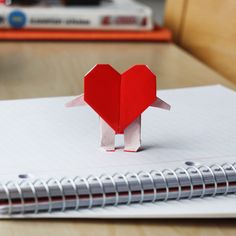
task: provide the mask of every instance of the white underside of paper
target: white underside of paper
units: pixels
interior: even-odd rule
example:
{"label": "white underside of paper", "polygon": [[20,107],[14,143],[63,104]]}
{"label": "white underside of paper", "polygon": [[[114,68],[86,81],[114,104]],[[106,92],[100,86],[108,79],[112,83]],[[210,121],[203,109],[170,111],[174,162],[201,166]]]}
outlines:
{"label": "white underside of paper", "polygon": [[[123,173],[127,172],[148,171],[155,169],[186,167],[185,162],[190,161],[200,164],[224,163],[225,161],[236,162],[236,93],[220,86],[208,86],[196,88],[159,91],[157,95],[173,106],[170,112],[149,107],[142,115],[142,150],[136,153],[125,153],[122,149],[112,153],[101,151],[99,147],[99,120],[96,114],[88,107],[77,107],[69,109],[63,105],[73,97],[46,98],[40,99],[28,99],[13,101],[0,101],[0,156],[1,166],[0,177],[1,183],[10,180],[19,181],[19,174],[27,174],[33,178],[47,179],[51,177],[76,176],[99,175],[103,173],[112,174],[116,172]],[[76,212],[41,214],[40,217],[64,217],[122,218],[203,217],[229,217],[236,216],[236,196],[223,197],[163,202],[152,204],[112,207],[101,209],[83,210]],[[118,140],[117,145],[124,142]]]}

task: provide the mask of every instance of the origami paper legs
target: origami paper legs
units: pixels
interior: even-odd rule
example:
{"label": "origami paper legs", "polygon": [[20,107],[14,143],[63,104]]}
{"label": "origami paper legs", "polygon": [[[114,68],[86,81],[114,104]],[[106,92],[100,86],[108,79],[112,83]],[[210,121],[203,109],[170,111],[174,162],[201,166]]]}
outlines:
{"label": "origami paper legs", "polygon": [[125,146],[124,151],[135,152],[140,148],[141,144],[141,114],[137,119],[132,122],[124,131],[124,144]]}
{"label": "origami paper legs", "polygon": [[[139,117],[132,122],[129,126],[125,128],[124,133],[124,147],[125,145],[124,151],[131,152],[135,152],[140,148],[141,144],[141,114]],[[100,146],[107,151],[115,151],[115,139],[116,131],[113,129],[100,117],[100,123],[101,133],[100,142]],[[66,104],[67,107],[80,106],[87,105],[87,104],[84,99],[84,95],[82,94]],[[165,102],[159,98],[157,97],[155,101],[150,105],[153,107],[160,108],[168,110],[170,110],[170,105]]]}
{"label": "origami paper legs", "polygon": [[114,151],[115,149],[115,135],[116,135],[114,130],[100,117],[100,136],[101,134],[100,141],[100,146],[107,151]]}
{"label": "origami paper legs", "polygon": [[[124,151],[131,152],[135,152],[140,148],[141,144],[141,116],[140,116],[130,124],[124,131],[124,144],[125,146]],[[115,136],[116,134],[114,130],[101,118],[100,117],[101,137],[101,144],[100,142],[101,147],[105,149],[107,151],[115,151]]]}

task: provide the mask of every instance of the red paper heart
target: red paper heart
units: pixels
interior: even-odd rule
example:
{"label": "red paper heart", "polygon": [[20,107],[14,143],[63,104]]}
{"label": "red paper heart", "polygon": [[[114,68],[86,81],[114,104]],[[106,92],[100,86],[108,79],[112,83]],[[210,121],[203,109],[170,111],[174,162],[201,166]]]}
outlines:
{"label": "red paper heart", "polygon": [[156,77],[146,65],[135,65],[121,75],[109,65],[105,64],[98,64],[89,72],[88,72],[84,78],[84,100],[117,132],[115,133],[123,133],[124,129],[133,121],[149,106],[156,100]]}

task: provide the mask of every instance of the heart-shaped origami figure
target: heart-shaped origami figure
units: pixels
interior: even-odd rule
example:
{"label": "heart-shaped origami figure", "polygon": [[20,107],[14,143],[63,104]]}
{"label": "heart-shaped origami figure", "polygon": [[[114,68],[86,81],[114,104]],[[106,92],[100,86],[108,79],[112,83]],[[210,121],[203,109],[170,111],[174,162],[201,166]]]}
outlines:
{"label": "heart-shaped origami figure", "polygon": [[114,150],[114,142],[115,134],[125,133],[125,151],[137,151],[140,146],[141,113],[145,111],[150,106],[161,107],[159,108],[170,109],[170,106],[156,97],[156,77],[146,65],[135,65],[122,74],[118,73],[114,68],[107,64],[98,64],[84,76],[84,96],[83,94],[66,105],[69,106],[73,106],[87,104],[94,109],[101,118],[102,136],[101,145],[107,150]]}
{"label": "heart-shaped origami figure", "polygon": [[109,65],[102,65],[96,65],[84,78],[84,101],[93,108],[101,117],[105,121],[118,133],[123,133],[125,128],[130,124],[147,108],[156,100],[156,77],[146,65],[136,65],[131,68],[122,74],[119,73]]}

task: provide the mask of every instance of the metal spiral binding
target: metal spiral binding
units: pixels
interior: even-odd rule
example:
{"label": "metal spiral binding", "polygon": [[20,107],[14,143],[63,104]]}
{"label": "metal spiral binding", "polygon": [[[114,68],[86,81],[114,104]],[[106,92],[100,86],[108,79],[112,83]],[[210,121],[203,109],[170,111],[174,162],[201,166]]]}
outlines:
{"label": "metal spiral binding", "polygon": [[[126,199],[125,204],[130,205],[135,197],[132,188],[132,183],[135,183],[140,193],[138,203],[142,204],[144,202],[154,202],[158,201],[161,194],[162,194],[161,201],[166,201],[170,199],[173,194],[171,191],[170,178],[172,178],[172,185],[175,181],[175,200],[179,200],[183,198],[192,199],[196,193],[194,181],[194,175],[200,183],[199,191],[201,191],[197,197],[202,198],[210,195],[213,197],[217,195],[219,189],[217,175],[223,178],[223,188],[221,184],[221,195],[226,195],[229,193],[236,193],[236,186],[234,190],[231,189],[232,182],[229,176],[234,177],[234,187],[236,184],[236,163],[225,163],[221,165],[215,164],[209,166],[207,165],[202,165],[190,166],[186,168],[166,169],[161,171],[153,170],[149,172],[141,171],[137,173],[131,173],[129,172],[125,174],[117,173],[110,175],[102,174],[100,177],[91,175],[86,178],[82,178],[78,176],[71,178],[64,177],[60,179],[51,178],[46,181],[38,179],[32,181],[28,180],[24,180],[19,183],[11,181],[6,183],[0,184],[1,189],[1,193],[5,195],[5,200],[7,201],[6,210],[6,214],[13,214],[18,213],[23,214],[28,212],[27,207],[26,199],[24,195],[24,188],[28,188],[30,190],[33,197],[33,203],[32,205],[34,214],[40,213],[40,205],[39,196],[37,190],[39,187],[43,188],[46,194],[47,202],[47,212],[50,213],[55,210],[53,207],[53,203],[52,186],[56,187],[59,191],[61,207],[57,211],[63,212],[67,210],[67,195],[65,190],[65,186],[70,187],[73,191],[73,198],[75,202],[73,210],[79,210],[81,207],[81,195],[79,186],[83,185],[87,192],[88,199],[87,208],[91,208],[94,207],[94,195],[92,191],[92,182],[96,182],[101,191],[100,196],[101,204],[98,206],[103,207],[108,206],[108,199],[105,187],[105,182],[110,184],[113,189],[113,203],[109,205],[117,206],[121,202],[121,198],[118,186],[118,181],[122,182],[126,189]],[[17,204],[18,210],[17,210],[12,198],[12,193],[13,189],[18,194],[20,203]],[[145,199],[146,195],[144,181],[149,181],[149,193],[152,197],[148,200]],[[181,182],[181,179],[188,183],[188,187],[187,196],[183,197],[184,193],[183,186]],[[211,187],[209,193],[209,186],[207,190],[206,176],[211,179]],[[159,186],[161,181],[163,186]],[[162,193],[158,192],[162,188]],[[159,181],[159,185],[157,184],[157,180]]]}

